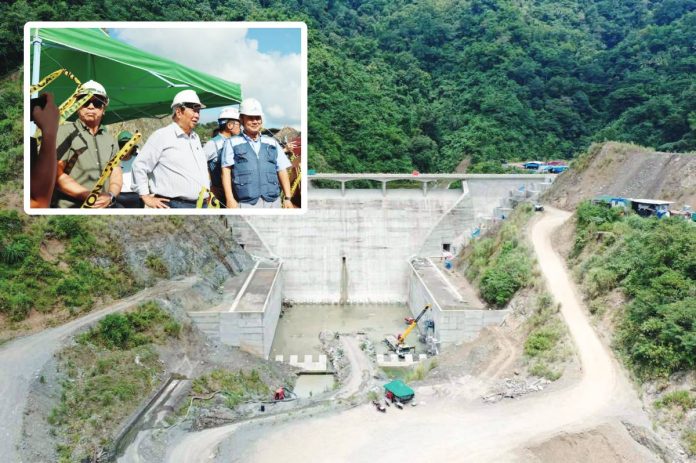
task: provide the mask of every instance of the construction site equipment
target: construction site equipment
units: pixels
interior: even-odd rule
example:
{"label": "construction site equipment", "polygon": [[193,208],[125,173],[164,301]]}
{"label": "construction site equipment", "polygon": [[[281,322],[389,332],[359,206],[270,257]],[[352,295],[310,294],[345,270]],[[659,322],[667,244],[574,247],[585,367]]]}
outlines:
{"label": "construction site equipment", "polygon": [[412,400],[415,395],[414,390],[400,380],[394,380],[384,385],[385,393],[385,397],[393,403],[397,404],[397,406]]}
{"label": "construction site equipment", "polygon": [[427,304],[415,319],[410,318],[406,318],[405,321],[409,322],[409,325],[403,333],[396,336],[389,335],[385,337],[384,341],[389,349],[397,354],[400,358],[404,358],[405,355],[409,353],[415,352],[415,346],[410,346],[405,344],[405,340],[417,325],[418,321],[422,318],[426,311],[430,309],[430,304]]}
{"label": "construction site equipment", "polygon": [[418,315],[415,320],[413,320],[406,330],[405,330],[403,334],[398,335],[397,340],[399,344],[403,344],[405,340],[417,325],[418,321],[420,320],[427,310],[431,308],[431,304],[427,304]]}

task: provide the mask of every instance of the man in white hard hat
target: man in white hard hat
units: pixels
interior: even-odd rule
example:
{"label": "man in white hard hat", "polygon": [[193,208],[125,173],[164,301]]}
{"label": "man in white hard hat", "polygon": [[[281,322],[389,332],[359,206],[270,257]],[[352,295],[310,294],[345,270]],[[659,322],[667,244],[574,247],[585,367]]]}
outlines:
{"label": "man in white hard hat", "polygon": [[222,153],[225,142],[233,136],[239,135],[241,131],[241,127],[239,117],[239,111],[234,108],[225,108],[220,113],[218,119],[218,133],[210,140],[205,145],[203,149],[207,157],[211,180],[211,191],[219,200],[224,201],[226,194],[225,189],[230,189],[231,196],[231,188],[229,174],[226,181],[223,183],[221,163]]}
{"label": "man in white hard hat", "polygon": [[183,90],[175,96],[171,105],[173,122],[167,126],[157,130],[150,136],[133,164],[133,177],[136,188],[146,206],[150,208],[194,208],[202,188],[209,189],[210,185],[207,163],[199,138],[194,129],[198,122],[201,108],[205,108],[194,90]]}
{"label": "man in white hard hat", "polygon": [[280,187],[285,195],[282,207],[293,208],[290,198],[290,183],[287,170],[291,165],[279,143],[272,137],[261,135],[263,112],[259,101],[250,97],[242,101],[239,109],[243,131],[240,135],[233,137],[225,145],[222,158],[223,182],[231,173],[232,181],[232,194],[226,196],[227,208],[280,208]]}
{"label": "man in white hard hat", "polygon": [[[80,207],[91,192],[109,161],[118,151],[118,146],[114,137],[101,125],[109,100],[108,96],[103,86],[91,79],[80,87],[81,93],[77,95],[78,99],[91,92],[92,96],[77,112],[78,118],[75,122],[63,124],[58,130],[56,142],[56,151],[58,160],[56,185],[52,205],[60,207]],[[114,201],[121,191],[122,173],[120,166],[114,166],[108,181],[93,207],[97,208],[120,207]]]}

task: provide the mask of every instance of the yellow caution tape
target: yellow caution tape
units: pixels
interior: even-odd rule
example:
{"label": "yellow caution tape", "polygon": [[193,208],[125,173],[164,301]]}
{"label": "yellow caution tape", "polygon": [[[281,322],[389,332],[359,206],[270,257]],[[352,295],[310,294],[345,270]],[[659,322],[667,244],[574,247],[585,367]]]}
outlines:
{"label": "yellow caution tape", "polygon": [[212,208],[219,209],[221,205],[220,201],[215,197],[211,190],[204,187],[202,187],[197,200],[196,204],[196,208],[202,208],[205,198],[206,193],[209,195],[207,200],[208,208]]}
{"label": "yellow caution tape", "polygon": [[65,69],[60,69],[53,72],[36,84],[30,87],[30,93],[32,94],[38,92],[47,86],[51,83],[57,78],[61,75],[65,75],[72,80],[80,87],[81,83],[75,75]]}
{"label": "yellow caution tape", "polygon": [[107,164],[92,191],[82,204],[81,208],[92,208],[98,199],[100,193],[106,181],[112,173],[113,169],[130,150],[135,146],[142,136],[140,133],[136,132],[133,136],[116,154]]}
{"label": "yellow caution tape", "polygon": [[93,94],[90,90],[85,96],[78,100],[76,99],[76,95],[79,88],[78,90],[59,106],[60,119],[59,120],[59,125],[63,124],[71,115],[85,104],[92,96]]}
{"label": "yellow caution tape", "polygon": [[302,175],[301,170],[298,166],[298,169],[297,176],[292,185],[291,188],[291,192],[290,197],[294,196],[296,190],[299,185]]}

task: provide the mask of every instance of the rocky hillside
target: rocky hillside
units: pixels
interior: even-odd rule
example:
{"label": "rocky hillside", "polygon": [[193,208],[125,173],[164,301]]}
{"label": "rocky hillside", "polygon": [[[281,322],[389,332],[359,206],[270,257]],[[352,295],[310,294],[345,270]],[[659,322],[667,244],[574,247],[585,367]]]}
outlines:
{"label": "rocky hillside", "polygon": [[559,176],[545,196],[545,201],[557,207],[573,211],[581,201],[602,194],[607,194],[625,197],[661,199],[675,201],[674,208],[681,209],[685,204],[696,208],[696,154],[680,154],[659,152],[629,144],[613,142],[593,145],[588,152],[582,155],[573,162],[572,169]]}

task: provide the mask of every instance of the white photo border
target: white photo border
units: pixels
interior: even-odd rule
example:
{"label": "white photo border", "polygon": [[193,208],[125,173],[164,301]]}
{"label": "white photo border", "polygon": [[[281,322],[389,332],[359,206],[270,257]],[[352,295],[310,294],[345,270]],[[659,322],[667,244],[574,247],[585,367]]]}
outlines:
{"label": "white photo border", "polygon": [[[148,215],[161,216],[180,215],[242,215],[246,216],[303,215],[308,209],[308,172],[307,168],[308,148],[308,104],[307,100],[308,90],[308,54],[307,27],[304,22],[257,22],[253,21],[243,22],[123,22],[103,21],[81,22],[41,22],[26,22],[24,28],[24,74],[23,88],[24,108],[23,112],[24,130],[24,187],[23,195],[24,211],[29,215],[82,215],[87,216]],[[86,209],[36,208],[30,207],[30,138],[31,134],[30,113],[30,93],[31,65],[30,60],[31,30],[38,28],[66,28],[151,29],[155,28],[178,29],[214,28],[221,29],[231,29],[296,28],[300,30],[301,61],[300,80],[300,126],[302,151],[301,160],[301,207],[293,209],[227,209],[223,208],[213,209]],[[240,82],[243,88],[244,83]]]}

